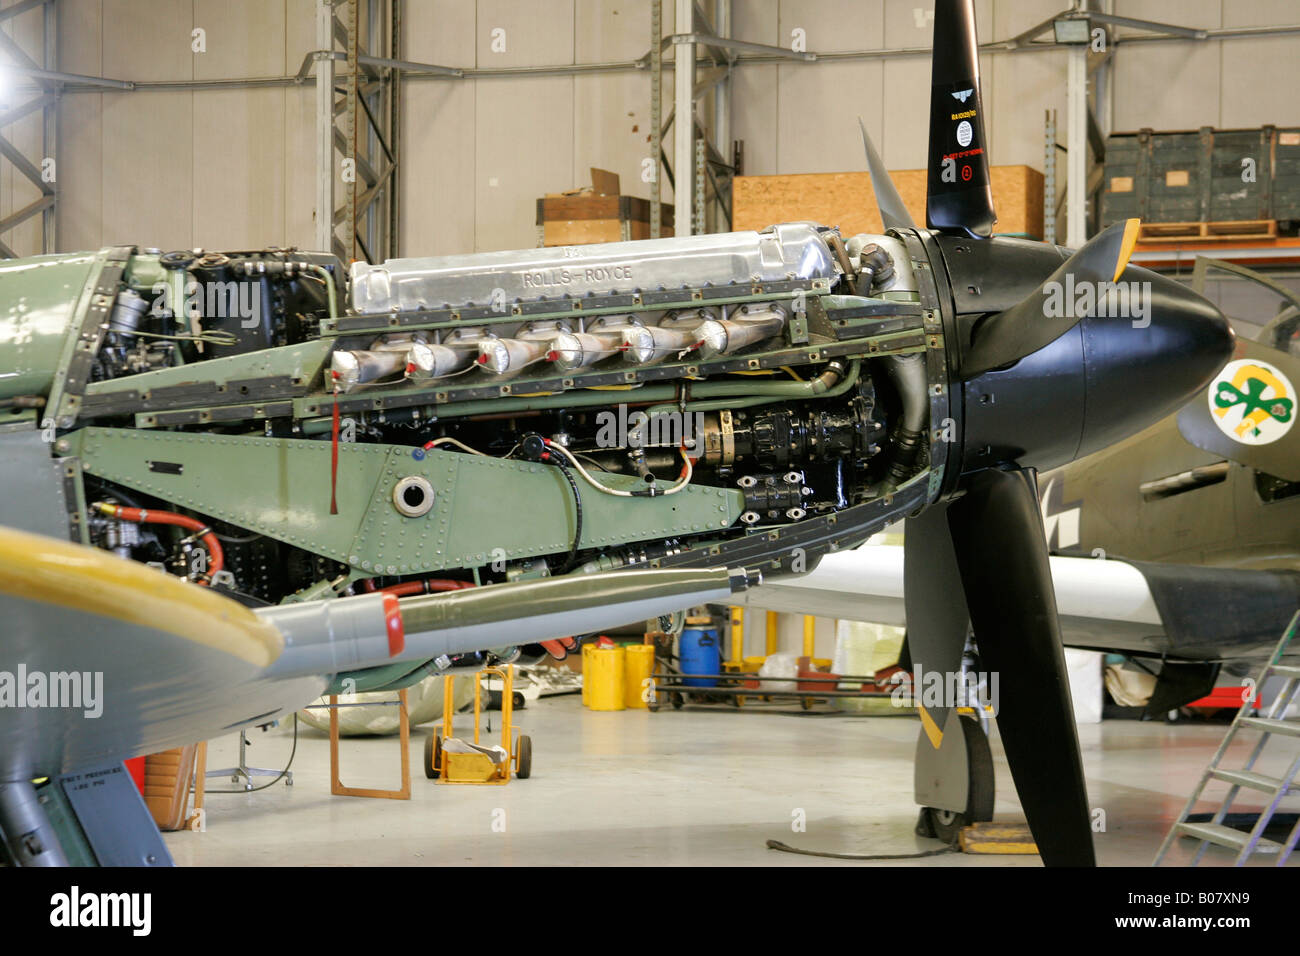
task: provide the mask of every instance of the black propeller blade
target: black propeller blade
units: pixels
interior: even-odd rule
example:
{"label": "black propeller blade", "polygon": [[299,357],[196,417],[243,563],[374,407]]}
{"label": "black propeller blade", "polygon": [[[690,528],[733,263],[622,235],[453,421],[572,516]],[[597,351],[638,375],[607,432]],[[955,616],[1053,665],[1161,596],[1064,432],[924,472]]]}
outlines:
{"label": "black propeller blade", "polygon": [[866,154],[869,173],[884,227],[889,229],[916,228],[885,167],[871,141],[861,117],[858,118]]}
{"label": "black propeller blade", "polygon": [[927,226],[934,230],[980,238],[990,237],[996,217],[992,199],[981,98],[973,0],[936,0],[932,60],[931,117],[928,162]]}
{"label": "black propeller blade", "polygon": [[957,562],[975,636],[985,668],[999,675],[998,727],[1025,815],[1044,863],[1050,866],[1095,866],[1089,810],[1046,545],[1033,472],[985,470],[970,478],[965,495],[948,507],[948,520]]}
{"label": "black propeller blade", "polygon": [[970,349],[962,358],[960,372],[966,380],[997,367],[1009,364],[1046,346],[1073,328],[1088,313],[1075,307],[1074,290],[1090,287],[1095,303],[1104,312],[1106,301],[1096,302],[1104,283],[1114,283],[1126,267],[1137,239],[1139,220],[1131,219],[1116,223],[1101,232],[1070,257],[1036,290],[1010,309],[984,320],[976,327]]}
{"label": "black propeller blade", "polygon": [[[955,673],[960,669],[970,615],[963,598],[962,582],[948,526],[947,504],[939,502],[904,522],[904,598],[908,649],[914,674],[919,678],[920,669],[945,675]],[[918,707],[924,730],[933,746],[938,747],[951,707]]]}

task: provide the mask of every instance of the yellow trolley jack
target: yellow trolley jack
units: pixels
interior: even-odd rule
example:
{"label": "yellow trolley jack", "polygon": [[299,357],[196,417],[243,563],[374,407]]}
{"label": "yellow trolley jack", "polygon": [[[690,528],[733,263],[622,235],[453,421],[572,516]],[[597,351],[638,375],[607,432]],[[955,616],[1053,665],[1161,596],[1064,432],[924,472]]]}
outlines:
{"label": "yellow trolley jack", "polygon": [[[506,784],[510,781],[512,766],[516,776],[524,780],[531,775],[531,737],[521,734],[512,741],[513,686],[514,666],[508,665],[504,667],[485,667],[474,678],[474,728],[472,744],[453,736],[453,676],[444,677],[444,710],[441,731],[433,733],[426,741],[424,760],[426,777],[447,784]],[[503,681],[501,745],[497,748],[480,745],[481,693],[481,677],[490,674],[497,674]]]}

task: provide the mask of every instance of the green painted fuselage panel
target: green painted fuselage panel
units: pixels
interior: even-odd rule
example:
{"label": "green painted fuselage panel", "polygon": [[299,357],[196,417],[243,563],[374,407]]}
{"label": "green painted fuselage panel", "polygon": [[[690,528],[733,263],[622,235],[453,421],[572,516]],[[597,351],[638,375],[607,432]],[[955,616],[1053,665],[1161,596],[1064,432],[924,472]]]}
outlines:
{"label": "green painted fuselage panel", "polygon": [[[559,469],[550,465],[385,444],[340,443],[336,494],[338,514],[331,514],[331,443],[327,441],[231,436],[89,427],[68,436],[86,471],[209,517],[226,521],[349,565],[359,574],[407,575],[567,551],[573,542],[577,513],[571,489]],[[602,493],[578,477],[583,510],[582,548],[610,546],[728,528],[744,509],[739,490],[691,485],[675,494],[636,499]],[[417,518],[402,514],[393,500],[395,486],[409,477],[425,479],[435,492],[431,509]],[[637,476],[601,474],[601,482],[624,491],[645,486]]]}
{"label": "green painted fuselage panel", "polygon": [[80,311],[81,300],[92,271],[97,271],[98,264],[94,252],[71,255],[49,255],[0,262],[0,300],[8,304],[0,320],[0,398],[19,396],[44,396],[49,393],[69,334]]}

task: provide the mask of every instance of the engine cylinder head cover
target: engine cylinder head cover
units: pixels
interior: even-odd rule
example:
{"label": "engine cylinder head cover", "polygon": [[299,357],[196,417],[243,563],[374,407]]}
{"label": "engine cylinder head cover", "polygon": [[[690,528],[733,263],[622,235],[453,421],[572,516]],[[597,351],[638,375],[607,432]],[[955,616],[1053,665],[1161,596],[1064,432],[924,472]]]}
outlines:
{"label": "engine cylinder head cover", "polygon": [[721,284],[783,281],[789,278],[833,280],[835,273],[832,252],[817,227],[805,222],[777,224],[760,232],[734,232],[583,246],[577,258],[572,247],[549,247],[450,256],[394,259],[373,265],[360,261],[351,264],[350,304],[357,313],[380,313],[504,302],[526,302],[562,295],[609,295],[636,289],[679,289]]}

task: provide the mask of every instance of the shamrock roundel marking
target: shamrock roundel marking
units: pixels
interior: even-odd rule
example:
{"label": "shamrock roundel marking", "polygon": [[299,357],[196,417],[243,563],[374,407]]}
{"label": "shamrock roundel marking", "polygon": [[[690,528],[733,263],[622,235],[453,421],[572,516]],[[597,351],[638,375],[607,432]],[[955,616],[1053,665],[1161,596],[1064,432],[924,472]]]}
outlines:
{"label": "shamrock roundel marking", "polygon": [[1293,385],[1279,369],[1267,362],[1245,359],[1230,362],[1215,378],[1208,392],[1209,411],[1218,428],[1235,441],[1249,445],[1269,444],[1283,437],[1293,425],[1295,391]]}

